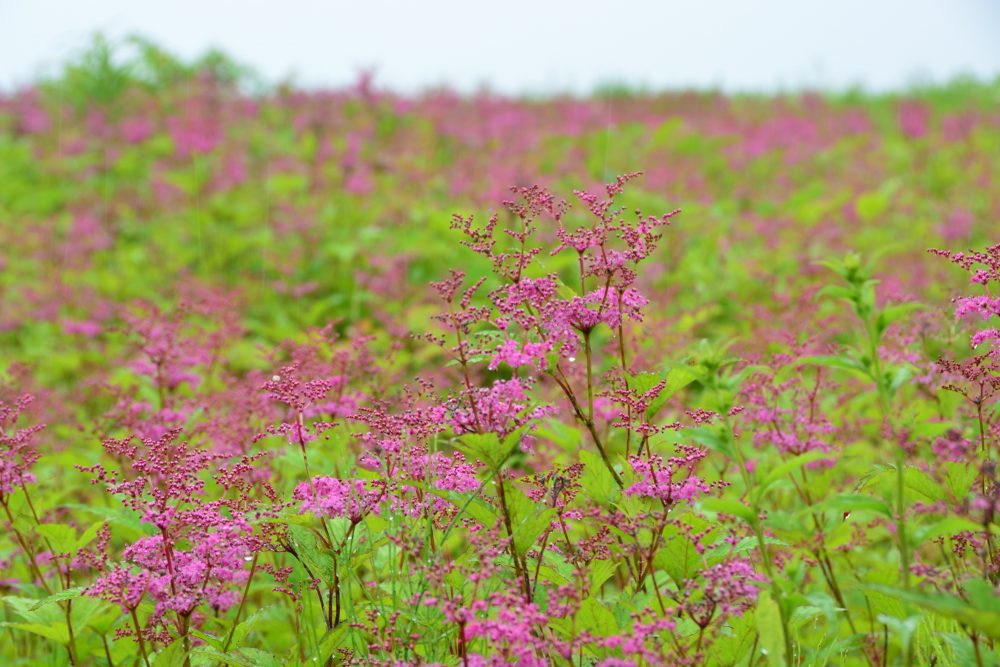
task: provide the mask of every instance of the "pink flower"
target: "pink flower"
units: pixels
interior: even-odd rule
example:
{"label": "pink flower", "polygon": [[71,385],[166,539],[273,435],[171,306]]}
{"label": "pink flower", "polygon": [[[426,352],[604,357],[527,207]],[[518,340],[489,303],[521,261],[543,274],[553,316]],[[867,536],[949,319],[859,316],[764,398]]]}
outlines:
{"label": "pink flower", "polygon": [[373,511],[377,511],[379,503],[384,495],[384,488],[375,483],[358,480],[341,480],[336,478],[316,476],[309,482],[301,482],[294,490],[293,497],[298,500],[303,511],[310,511],[318,516],[335,517],[345,517],[357,522]]}
{"label": "pink flower", "polygon": [[32,401],[32,396],[25,394],[9,402],[0,397],[0,500],[5,502],[8,495],[24,484],[34,482],[35,478],[29,470],[41,456],[32,443],[32,439],[45,425],[37,425],[19,429],[15,426],[23,412]]}
{"label": "pink flower", "polygon": [[140,143],[144,141],[152,135],[155,129],[153,124],[148,118],[140,117],[125,120],[120,127],[122,137],[126,142],[134,144]]}
{"label": "pink flower", "polygon": [[627,459],[639,479],[625,490],[628,495],[658,499],[669,505],[684,501],[691,501],[716,488],[717,484],[706,483],[695,474],[695,467],[707,454],[707,450],[686,446],[679,444],[678,449],[681,455],[669,458],[665,461],[659,455],[645,456],[632,456]]}
{"label": "pink flower", "polygon": [[704,627],[711,621],[720,622],[732,616],[740,616],[757,602],[759,584],[766,579],[755,571],[749,560],[735,558],[711,567],[703,572],[704,582],[698,591],[692,591],[692,600],[686,604],[686,610],[695,622]]}

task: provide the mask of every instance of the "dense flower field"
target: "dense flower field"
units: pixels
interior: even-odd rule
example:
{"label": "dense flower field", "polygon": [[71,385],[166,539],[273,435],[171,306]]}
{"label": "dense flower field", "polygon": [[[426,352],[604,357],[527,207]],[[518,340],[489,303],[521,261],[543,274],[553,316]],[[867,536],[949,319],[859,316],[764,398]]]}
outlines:
{"label": "dense flower field", "polygon": [[1000,665],[1000,480],[1000,330],[1000,85],[963,83],[896,96],[727,97],[708,93],[643,94],[609,88],[587,98],[516,99],[439,91],[408,97],[381,91],[367,75],[346,90],[252,89],[252,77],[218,54],[188,65],[140,41],[126,58],[99,44],[55,79],[0,96],[0,660],[5,665],[728,665]]}

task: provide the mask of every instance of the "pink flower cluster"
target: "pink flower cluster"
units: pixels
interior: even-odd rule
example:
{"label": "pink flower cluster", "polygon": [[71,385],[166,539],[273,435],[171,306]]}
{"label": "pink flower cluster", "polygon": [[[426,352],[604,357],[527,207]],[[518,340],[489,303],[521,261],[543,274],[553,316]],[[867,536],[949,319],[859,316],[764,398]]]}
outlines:
{"label": "pink flower cluster", "polygon": [[[464,293],[461,302],[462,316],[452,312],[453,323],[467,326],[473,322],[489,322],[504,335],[502,341],[490,351],[489,369],[495,370],[503,363],[513,368],[532,367],[538,372],[550,368],[552,353],[569,360],[579,354],[580,340],[602,324],[618,331],[625,320],[640,320],[648,300],[635,288],[636,266],[652,254],[660,238],[660,231],[678,211],[659,216],[644,217],[637,211],[631,220],[615,202],[628,181],[639,175],[629,173],[606,186],[606,199],[584,191],[575,192],[592,216],[590,224],[570,232],[564,224],[569,205],[538,186],[512,189],[520,199],[503,203],[518,223],[512,228],[503,230],[512,241],[513,249],[501,250],[497,235],[498,216],[493,216],[483,227],[476,226],[474,217],[455,216],[452,226],[466,235],[465,245],[488,259],[502,284],[489,293],[490,309],[468,307],[478,283]],[[543,249],[532,243],[540,217],[547,216],[558,225],[558,245],[548,254],[557,255],[565,251],[573,252],[578,265],[579,283],[568,287],[555,274],[529,275]],[[456,297],[462,274],[453,272],[453,280],[437,284],[438,291],[449,303]]]}
{"label": "pink flower cluster", "polygon": [[[981,285],[987,289],[987,294],[983,295],[961,297],[956,300],[955,316],[959,318],[970,315],[979,315],[985,322],[995,317],[1000,317],[1000,298],[989,294],[990,285],[1000,285],[1000,244],[995,244],[984,251],[956,252],[940,250],[931,250],[932,253],[945,257],[971,274],[970,279],[971,283]],[[977,331],[971,337],[970,344],[975,349],[985,344],[990,344],[991,348],[987,352],[996,362],[1000,362],[1000,328],[988,327]]]}
{"label": "pink flower cluster", "polygon": [[31,395],[25,394],[8,401],[0,395],[0,501],[6,501],[7,496],[24,485],[36,481],[29,469],[40,459],[40,454],[31,441],[35,435],[44,428],[44,425],[36,425],[25,428],[15,427],[23,412],[33,400]]}
{"label": "pink flower cluster", "polygon": [[766,579],[756,571],[750,561],[738,557],[713,566],[703,572],[704,581],[696,594],[697,598],[687,602],[686,611],[702,628],[714,619],[719,620],[741,615],[756,603],[760,585]]}
{"label": "pink flower cluster", "polygon": [[670,506],[683,501],[694,501],[713,489],[718,487],[720,483],[707,483],[697,476],[695,469],[700,461],[708,454],[707,450],[685,445],[678,445],[679,456],[670,457],[665,460],[660,455],[636,456],[629,457],[629,462],[638,480],[626,489],[626,493],[634,496],[657,499]]}
{"label": "pink flower cluster", "polygon": [[[227,467],[216,467],[222,456],[191,447],[183,441],[181,429],[174,429],[158,439],[110,439],[104,443],[107,453],[127,466],[120,471],[110,471],[100,464],[80,469],[95,474],[93,482],[105,484],[108,492],[119,497],[124,506],[136,512],[155,534],[134,541],[123,549],[120,563],[108,563],[107,554],[87,559],[100,570],[97,580],[86,590],[88,595],[120,604],[125,611],[134,611],[145,596],[154,601],[154,611],[148,618],[145,629],[132,629],[160,641],[172,641],[172,636],[186,636],[199,608],[220,612],[240,600],[237,591],[249,575],[247,564],[266,543],[253,532],[250,520],[258,503],[252,496],[252,459],[246,458]],[[226,494],[215,500],[207,499],[205,474],[213,474],[214,481]]]}
{"label": "pink flower cluster", "polygon": [[350,519],[354,523],[361,521],[367,514],[378,511],[379,505],[385,493],[384,485],[360,480],[342,480],[330,477],[315,477],[311,480],[301,483],[294,489],[293,498],[300,502],[303,511],[309,511],[321,517],[342,517]]}

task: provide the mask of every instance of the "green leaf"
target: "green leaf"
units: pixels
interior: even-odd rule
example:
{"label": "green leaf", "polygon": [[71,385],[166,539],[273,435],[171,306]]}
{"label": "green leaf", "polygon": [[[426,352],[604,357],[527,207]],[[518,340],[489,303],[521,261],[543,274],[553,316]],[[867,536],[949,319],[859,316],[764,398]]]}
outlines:
{"label": "green leaf", "polygon": [[37,532],[43,536],[55,553],[70,553],[75,552],[75,546],[77,541],[76,530],[70,526],[63,524],[41,524],[36,527]]}
{"label": "green leaf", "polygon": [[599,591],[602,585],[613,576],[618,567],[618,563],[613,560],[598,560],[591,563],[589,575],[592,591]]}
{"label": "green leaf", "polygon": [[892,324],[901,320],[913,312],[925,308],[923,304],[912,302],[893,304],[886,307],[878,314],[876,321],[876,326],[879,333],[883,332]]}
{"label": "green leaf", "polygon": [[913,603],[942,616],[953,619],[964,625],[995,639],[1000,639],[1000,598],[988,583],[971,579],[966,585],[967,592],[973,603],[967,602],[960,597],[946,594],[924,592],[919,590],[906,590],[883,585],[872,585],[867,588],[890,596],[902,601]]}
{"label": "green leaf", "polygon": [[551,524],[556,512],[554,508],[548,508],[540,513],[527,516],[514,531],[514,541],[517,552],[521,555],[526,554],[535,543],[541,535]]}
{"label": "green leaf", "polygon": [[716,451],[730,458],[736,458],[730,441],[726,434],[717,427],[709,426],[700,426],[691,428],[683,429],[680,433],[691,440],[711,450]]}
{"label": "green leaf", "polygon": [[347,623],[342,624],[326,632],[320,640],[318,649],[319,653],[317,661],[321,664],[325,663],[342,644],[345,638],[348,634],[351,626]]}
{"label": "green leaf", "polygon": [[945,484],[955,500],[962,500],[969,494],[971,487],[977,476],[978,472],[976,468],[966,463],[958,462],[944,462],[945,474]]}
{"label": "green leaf", "polygon": [[74,587],[53,594],[39,601],[29,608],[33,611],[46,605],[79,597],[83,594],[84,587]]}
{"label": "green leaf", "polygon": [[830,457],[830,453],[814,450],[788,460],[774,467],[766,476],[757,488],[756,493],[758,500],[762,499],[770,486],[811,462]]}
{"label": "green leaf", "polygon": [[183,667],[189,652],[184,648],[183,642],[176,640],[163,650],[157,653],[152,663],[153,667]]}
{"label": "green leaf", "polygon": [[560,299],[571,300],[579,296],[579,293],[573,288],[560,279],[556,277],[557,293]]}
{"label": "green leaf", "polygon": [[[815,263],[822,266],[823,266],[833,271],[838,275],[846,279],[848,274],[847,258],[844,260],[820,260]],[[853,262],[860,262],[860,258],[855,254],[851,254],[847,257],[853,257]]]}
{"label": "green leaf", "polygon": [[619,489],[611,473],[604,464],[599,455],[589,450],[581,450],[578,455],[585,467],[580,479],[583,490],[589,497],[602,507],[609,507],[619,493]]}
{"label": "green leaf", "polygon": [[[972,604],[980,610],[984,610],[997,613],[1000,613],[1000,597],[995,589],[989,582],[979,579],[972,579],[966,583],[965,588]],[[1000,632],[1000,627],[997,627],[995,631]]]}
{"label": "green leaf", "polygon": [[233,631],[230,648],[239,648],[243,643],[246,637],[270,610],[272,606],[268,605],[258,609],[238,624]]}
{"label": "green leaf", "polygon": [[867,318],[868,314],[872,312],[875,306],[876,301],[875,286],[878,282],[874,280],[867,280],[862,283],[860,290],[860,301],[855,307],[857,315],[863,320]]}
{"label": "green leaf", "polygon": [[913,369],[909,366],[900,366],[891,377],[889,384],[889,388],[892,393],[896,393],[913,375]]}
{"label": "green leaf", "polygon": [[[680,589],[696,572],[704,566],[704,559],[686,535],[681,534],[681,530],[676,525],[668,525],[664,530],[661,548],[656,553],[654,557],[654,564],[657,569],[665,571]],[[701,520],[696,520],[695,525],[690,526],[697,531],[703,529],[705,522]]]}
{"label": "green leaf", "polygon": [[971,520],[962,517],[954,516],[950,516],[929,525],[923,525],[916,528],[913,532],[913,538],[914,542],[913,546],[917,546],[925,542],[944,536],[949,536],[957,534],[961,532],[970,531],[976,532],[982,530],[982,526]]}
{"label": "green leaf", "polygon": [[841,370],[848,371],[854,374],[867,378],[872,378],[868,369],[860,360],[844,355],[813,355],[800,358],[796,363],[801,364],[816,365]]}
{"label": "green leaf", "polygon": [[[857,511],[869,511],[878,513],[886,517],[892,517],[892,510],[885,501],[871,496],[851,494],[844,494],[820,503],[816,505],[814,509],[823,511],[830,510],[838,511],[847,513]],[[807,511],[813,510],[807,507]]]}
{"label": "green leaf", "polygon": [[645,372],[627,375],[627,383],[630,389],[643,395],[661,382],[665,382],[664,386],[650,403],[645,414],[647,419],[652,419],[667,401],[679,391],[693,382],[701,378],[703,374],[700,369],[684,365],[678,365],[664,371],[658,372]]}
{"label": "green leaf", "polygon": [[69,640],[69,633],[66,623],[61,621],[52,621],[48,623],[10,623],[8,622],[0,623],[0,626],[7,627],[39,635],[55,641],[62,644],[68,644]]}
{"label": "green leaf", "polygon": [[618,624],[613,613],[602,603],[591,597],[587,597],[581,604],[576,617],[580,625],[581,629],[585,629],[599,636],[610,636],[618,633]]}
{"label": "green leaf", "polygon": [[502,443],[496,433],[474,433],[462,435],[459,439],[459,447],[467,456],[480,460],[495,470],[499,470],[513,454],[519,451],[520,440],[524,432],[520,430],[508,435]]}
{"label": "green leaf", "polygon": [[[228,666],[235,665],[239,667],[282,667],[289,664],[299,664],[289,662],[272,653],[254,648],[243,648],[238,651],[231,651],[223,653],[208,647],[198,647],[193,653],[199,657],[205,657]],[[314,664],[322,664],[318,659]],[[348,627],[345,623],[342,627]]]}
{"label": "green leaf", "polygon": [[916,632],[922,616],[909,616],[902,619],[884,614],[878,614],[877,620],[886,625],[897,638],[904,651],[908,652],[912,642],[913,637]]}
{"label": "green leaf", "polygon": [[199,630],[195,629],[191,630],[191,634],[205,642],[209,646],[217,651],[221,652],[225,642],[223,638],[211,635]]}
{"label": "green leaf", "polygon": [[[706,555],[706,559],[710,561],[716,561],[723,560],[731,555],[742,554],[755,550],[759,548],[759,543],[757,537],[749,536],[741,539],[734,545],[724,542],[718,544],[710,551]],[[788,545],[785,541],[771,536],[764,536],[764,542],[768,545],[774,545],[782,547],[787,547]]]}
{"label": "green leaf", "polygon": [[494,461],[499,459],[501,454],[499,438],[496,433],[471,433],[463,435],[459,439],[459,449],[471,457],[477,458],[495,467]]}
{"label": "green leaf", "polygon": [[855,297],[855,292],[848,287],[841,285],[828,285],[820,289],[816,294],[816,298],[838,298],[850,301]]}
{"label": "green leaf", "polygon": [[328,549],[320,543],[317,537],[311,530],[295,525],[289,525],[289,532],[299,558],[308,565],[314,576],[331,586],[333,585],[335,567],[333,558]]}
{"label": "green leaf", "polygon": [[703,499],[700,504],[705,509],[719,513],[729,515],[740,519],[753,526],[757,519],[751,508],[735,499],[709,497]]}
{"label": "green leaf", "polygon": [[425,488],[426,491],[450,501],[458,507],[460,511],[459,516],[455,517],[456,521],[463,514],[467,515],[485,527],[494,527],[498,519],[497,510],[477,495],[460,493],[455,491],[445,491],[434,488]]}
{"label": "green leaf", "polygon": [[74,545],[73,552],[77,551],[88,545],[93,540],[104,525],[104,521],[99,521],[91,524],[77,539]]}
{"label": "green leaf", "polygon": [[917,468],[908,467],[903,470],[904,484],[922,495],[927,499],[933,502],[943,499],[946,495],[945,489],[925,472]]}
{"label": "green leaf", "polygon": [[777,600],[773,600],[769,591],[764,591],[759,595],[756,613],[757,630],[760,636],[762,648],[766,651],[768,662],[772,667],[782,667],[785,663],[785,644],[781,620],[781,615]]}
{"label": "green leaf", "polygon": [[246,647],[241,649],[237,652],[250,660],[250,664],[256,667],[286,667],[287,661],[272,653],[264,650]]}
{"label": "green leaf", "polygon": [[642,372],[634,374],[626,374],[626,380],[629,389],[640,394],[643,394],[649,391],[665,377],[663,373],[649,372]]}
{"label": "green leaf", "polygon": [[194,648],[193,655],[200,658],[203,657],[219,663],[228,667],[234,666],[241,667],[256,667],[255,663],[250,659],[234,652],[229,652],[223,653],[217,649],[205,646]]}

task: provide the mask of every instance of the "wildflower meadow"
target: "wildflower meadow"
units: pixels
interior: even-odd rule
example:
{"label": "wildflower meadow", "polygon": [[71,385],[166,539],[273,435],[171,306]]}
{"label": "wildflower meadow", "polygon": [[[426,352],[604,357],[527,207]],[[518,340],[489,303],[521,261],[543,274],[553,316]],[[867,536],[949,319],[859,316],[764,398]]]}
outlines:
{"label": "wildflower meadow", "polygon": [[510,97],[436,90],[406,96],[385,90],[367,73],[342,90],[267,85],[219,52],[188,63],[138,38],[124,52],[100,41],[53,76],[0,98],[0,665],[183,667],[300,665],[601,666],[999,665],[1000,656],[1000,82],[963,81],[896,94],[734,95],[706,92],[653,93],[608,86],[588,96]]}

